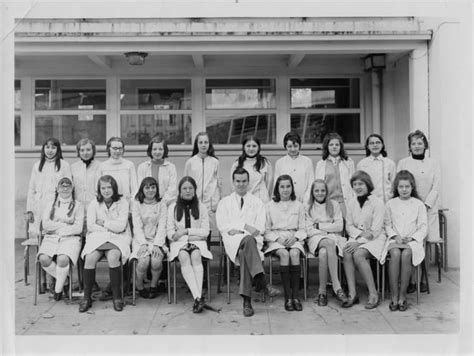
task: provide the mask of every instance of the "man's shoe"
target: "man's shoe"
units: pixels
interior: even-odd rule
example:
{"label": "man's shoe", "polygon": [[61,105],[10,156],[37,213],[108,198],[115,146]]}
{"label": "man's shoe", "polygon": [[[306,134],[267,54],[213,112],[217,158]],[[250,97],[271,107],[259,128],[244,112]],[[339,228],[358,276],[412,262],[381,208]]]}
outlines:
{"label": "man's shoe", "polygon": [[426,293],[428,291],[428,287],[426,283],[420,283],[420,293]]}
{"label": "man's shoe", "polygon": [[295,311],[302,311],[303,309],[302,305],[299,299],[298,298],[294,298],[292,301],[293,303],[293,307]]}
{"label": "man's shoe", "polygon": [[85,312],[91,308],[92,304],[92,300],[88,299],[82,299],[79,304],[79,312],[81,313]]}
{"label": "man's shoe", "polygon": [[287,299],[285,302],[284,307],[286,311],[294,311],[294,308],[292,299]]}
{"label": "man's shoe", "polygon": [[317,298],[317,302],[318,306],[327,306],[328,302],[327,296],[326,294],[320,293]]}
{"label": "man's shoe", "polygon": [[270,284],[267,284],[264,290],[265,290],[265,293],[270,297],[275,297],[281,294],[281,291],[278,289],[274,287]]}
{"label": "man's shoe", "polygon": [[415,292],[416,290],[416,284],[414,283],[410,283],[407,288],[407,293],[410,294]]}
{"label": "man's shoe", "polygon": [[250,301],[244,301],[243,306],[243,315],[246,317],[250,317],[254,315],[254,310],[252,306]]}
{"label": "man's shoe", "polygon": [[348,298],[342,289],[338,289],[335,294],[338,301],[340,301],[342,303],[346,302]]}
{"label": "man's shoe", "polygon": [[119,299],[115,299],[117,300],[113,300],[113,306],[114,310],[120,312],[122,311],[124,306],[123,305],[122,301]]}

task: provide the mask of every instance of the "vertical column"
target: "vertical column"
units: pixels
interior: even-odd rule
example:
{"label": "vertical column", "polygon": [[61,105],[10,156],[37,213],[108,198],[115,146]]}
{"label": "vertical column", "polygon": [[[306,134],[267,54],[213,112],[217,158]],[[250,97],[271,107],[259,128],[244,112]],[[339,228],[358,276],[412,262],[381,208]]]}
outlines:
{"label": "vertical column", "polygon": [[20,132],[21,143],[20,144],[22,148],[31,148],[35,146],[34,137],[35,128],[34,105],[34,89],[34,80],[30,76],[26,77],[21,77],[21,109]]}
{"label": "vertical column", "polygon": [[382,117],[381,116],[381,83],[382,71],[375,71],[375,70],[371,72],[371,82],[372,104],[372,129],[371,133],[381,134],[381,121]]}
{"label": "vertical column", "polygon": [[412,51],[409,56],[409,92],[410,132],[411,132],[417,129],[421,130],[429,137],[429,122],[428,83],[428,50],[426,44]]}
{"label": "vertical column", "polygon": [[121,136],[120,133],[120,83],[118,77],[115,76],[106,78],[106,99],[107,97],[106,112],[107,117],[106,120],[106,141],[113,136]]}
{"label": "vertical column", "polygon": [[204,131],[206,130],[205,115],[205,81],[202,75],[197,75],[192,77],[191,89],[192,101],[192,124],[191,143],[198,132]]}
{"label": "vertical column", "polygon": [[276,80],[276,130],[277,128],[276,137],[276,144],[281,145],[284,135],[291,130],[290,107],[290,85],[288,76],[279,75]]}

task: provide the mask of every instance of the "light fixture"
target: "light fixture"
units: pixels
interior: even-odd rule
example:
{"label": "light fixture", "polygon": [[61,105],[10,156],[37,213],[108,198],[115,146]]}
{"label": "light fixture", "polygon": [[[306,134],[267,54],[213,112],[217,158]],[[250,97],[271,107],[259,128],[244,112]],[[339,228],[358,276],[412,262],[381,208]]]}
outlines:
{"label": "light fixture", "polygon": [[129,65],[143,65],[145,61],[145,59],[148,55],[148,53],[144,52],[126,52],[124,54]]}
{"label": "light fixture", "polygon": [[386,68],[385,61],[385,54],[370,54],[365,57],[364,58],[364,67],[365,71],[369,72],[374,71],[380,71]]}

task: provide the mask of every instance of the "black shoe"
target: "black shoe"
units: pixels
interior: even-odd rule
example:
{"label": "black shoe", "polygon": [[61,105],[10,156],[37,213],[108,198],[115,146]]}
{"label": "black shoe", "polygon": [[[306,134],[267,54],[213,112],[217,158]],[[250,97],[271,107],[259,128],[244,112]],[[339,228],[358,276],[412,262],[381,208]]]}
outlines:
{"label": "black shoe", "polygon": [[350,296],[352,295],[349,295],[347,301],[343,303],[342,302],[342,307],[347,308],[351,307],[355,304],[358,304],[359,302],[359,297],[357,295],[353,297]]}
{"label": "black shoe", "polygon": [[407,293],[410,294],[415,292],[416,290],[416,284],[414,283],[410,283],[407,288]]}
{"label": "black shoe", "polygon": [[342,303],[346,302],[348,298],[342,289],[338,289],[335,293],[335,295],[338,301],[340,301]]}
{"label": "black shoe", "polygon": [[394,303],[392,300],[389,305],[389,310],[392,311],[397,311],[399,309],[399,305],[398,303]]}
{"label": "black shoe", "polygon": [[157,297],[159,293],[157,287],[150,287],[148,297],[149,299],[153,299]]}
{"label": "black shoe", "polygon": [[327,296],[326,294],[320,293],[317,298],[317,302],[318,306],[327,306],[328,302]]}
{"label": "black shoe", "polygon": [[299,299],[298,298],[294,298],[292,301],[293,303],[293,307],[295,311],[302,311],[303,309],[302,305]]}
{"label": "black shoe", "polygon": [[194,312],[192,313],[201,313],[203,310],[203,304],[201,307],[201,298],[196,298],[194,301],[193,307],[192,311]]}
{"label": "black shoe", "polygon": [[204,309],[204,307],[206,303],[204,298],[202,296],[200,299],[199,297],[198,312],[199,313],[201,313]]}
{"label": "black shoe", "polygon": [[149,298],[149,291],[146,289],[144,288],[140,290],[137,289],[138,293],[142,298],[147,299]]}
{"label": "black shoe", "polygon": [[286,311],[293,311],[295,310],[293,304],[293,300],[291,299],[287,299],[285,302],[284,307]]}
{"label": "black shoe", "polygon": [[79,312],[81,313],[85,312],[91,308],[92,304],[92,300],[88,299],[82,299],[79,304]]}
{"label": "black shoe", "polygon": [[254,315],[254,310],[252,306],[250,301],[244,301],[243,306],[243,315],[246,317],[250,317]]}
{"label": "black shoe", "polygon": [[167,291],[166,284],[161,282],[159,282],[157,288],[156,288],[158,293],[166,293]]}
{"label": "black shoe", "polygon": [[406,311],[408,308],[407,300],[402,301],[404,302],[399,302],[398,305],[398,309],[402,312]]}
{"label": "black shoe", "polygon": [[115,299],[117,300],[113,300],[113,306],[114,310],[120,312],[122,311],[124,306],[121,300],[119,299]]}
{"label": "black shoe", "polygon": [[60,301],[62,299],[63,293],[64,292],[58,292],[60,293],[55,292],[54,293],[53,297],[55,301]]}
{"label": "black shoe", "polygon": [[420,293],[426,293],[428,291],[428,287],[426,283],[420,283]]}

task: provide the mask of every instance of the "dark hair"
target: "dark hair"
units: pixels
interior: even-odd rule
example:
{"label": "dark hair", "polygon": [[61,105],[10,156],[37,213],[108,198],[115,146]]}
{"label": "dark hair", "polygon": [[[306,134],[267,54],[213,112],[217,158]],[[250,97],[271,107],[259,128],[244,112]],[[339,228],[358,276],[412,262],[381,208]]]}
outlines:
{"label": "dark hair", "polygon": [[258,172],[260,172],[260,169],[264,167],[266,165],[268,165],[268,161],[265,157],[260,154],[261,146],[261,144],[257,137],[253,136],[248,136],[243,140],[242,145],[242,154],[239,156],[238,161],[238,167],[243,167],[244,161],[248,158],[245,152],[245,144],[250,141],[254,141],[257,145],[258,146],[258,150],[256,156],[256,161],[254,165],[254,169]]}
{"label": "dark hair", "polygon": [[339,141],[340,145],[340,150],[339,155],[341,159],[346,160],[348,159],[348,156],[344,148],[344,144],[342,138],[339,134],[335,133],[329,133],[324,136],[324,137],[322,145],[322,159],[325,160],[329,155],[329,151],[328,147],[330,142],[332,139],[336,139]]}
{"label": "dark hair", "polygon": [[301,138],[298,133],[294,132],[289,132],[287,133],[286,133],[283,139],[283,146],[286,150],[286,146],[289,140],[290,141],[291,141],[298,144],[300,147],[301,149]]}
{"label": "dark hair", "polygon": [[[75,207],[75,192],[73,184],[71,180],[67,177],[62,177],[58,182],[57,186],[58,188],[61,184],[61,183],[65,181],[69,183],[70,186],[71,184],[72,190],[72,200],[69,204],[67,216],[70,217]],[[55,194],[55,198],[52,205],[50,212],[50,220],[53,220],[54,218],[56,208],[56,204],[59,194],[57,189],[56,188]],[[59,208],[59,204],[58,202],[58,206]]]}
{"label": "dark hair", "polygon": [[366,156],[368,157],[371,153],[368,147],[369,147],[369,139],[373,137],[377,138],[381,141],[382,145],[381,154],[384,158],[385,157],[387,156],[387,151],[386,153],[384,141],[381,135],[377,134],[374,133],[374,134],[369,135],[366,140],[365,145]]}
{"label": "dark hair", "polygon": [[122,138],[120,137],[111,137],[107,142],[106,146],[106,150],[108,154],[108,157],[112,156],[111,155],[110,148],[111,150],[111,143],[114,142],[118,142],[122,143],[122,155],[125,151],[125,144]]}
{"label": "dark hair", "polygon": [[55,157],[55,163],[56,171],[59,171],[61,167],[61,159],[63,158],[62,153],[61,145],[58,139],[54,138],[51,137],[46,140],[42,146],[41,152],[40,163],[38,169],[39,172],[42,172],[46,159],[45,150],[45,146],[46,146],[50,143],[54,145],[57,149],[57,151]]}
{"label": "dark hair", "polygon": [[94,141],[88,138],[83,138],[79,140],[76,145],[77,157],[80,157],[80,148],[85,145],[87,144],[91,144],[93,152],[93,157],[91,158],[94,158],[96,154],[96,146]]}
{"label": "dark hair", "polygon": [[[194,219],[199,219],[199,201],[196,194],[197,186],[196,182],[193,178],[189,176],[184,176],[180,181],[178,185],[178,197],[176,202],[175,211],[175,217],[177,221],[181,221],[184,214],[184,210],[186,205],[190,206],[191,211],[191,215],[192,215]],[[195,192],[193,197],[190,202],[183,199],[182,198],[180,193],[182,186],[185,182],[189,182],[194,188]]]}
{"label": "dark hair", "polygon": [[285,175],[280,175],[277,179],[274,187],[272,200],[276,202],[280,202],[281,198],[279,190],[279,186],[280,182],[285,180],[289,180],[291,184],[292,192],[291,190],[290,200],[295,201],[296,197],[294,189],[294,184],[292,179],[290,175],[284,174]]}
{"label": "dark hair", "polygon": [[167,158],[168,156],[169,149],[165,139],[161,135],[157,135],[151,139],[148,145],[147,151],[147,155],[151,158],[153,158],[152,156],[152,152],[153,144],[158,143],[162,143],[163,145],[164,152],[163,155],[163,159]]}
{"label": "dark hair", "polygon": [[428,140],[427,140],[426,136],[422,131],[418,130],[416,130],[408,135],[408,146],[410,154],[411,152],[411,148],[410,150],[411,141],[415,138],[421,138],[425,146],[425,150],[429,148]]}
{"label": "dark hair", "polygon": [[208,136],[209,146],[207,153],[210,156],[217,158],[216,154],[215,156],[215,151],[209,135],[207,132],[203,131],[204,132],[200,132],[196,135],[193,146],[192,156],[196,155],[199,151],[198,144],[198,138],[201,136]]}
{"label": "dark hair", "polygon": [[406,170],[400,170],[396,175],[393,182],[393,188],[392,190],[393,194],[393,198],[399,197],[398,186],[399,182],[402,180],[408,180],[410,183],[412,188],[411,195],[411,196],[415,198],[420,199],[416,188],[416,184],[415,179],[412,173]]}
{"label": "dark hair", "polygon": [[234,179],[235,175],[247,174],[247,178],[249,181],[249,173],[245,168],[241,167],[236,167],[232,174],[232,182]]}
{"label": "dark hair", "polygon": [[366,186],[368,190],[368,194],[369,194],[374,190],[374,186],[370,176],[365,171],[357,170],[352,176],[350,180],[351,187],[353,186],[353,182],[357,180],[361,180]]}
{"label": "dark hair", "polygon": [[318,179],[314,180],[311,186],[311,191],[310,197],[308,203],[309,207],[308,208],[309,215],[312,217],[311,213],[312,207],[315,202],[317,202],[315,198],[314,199],[313,191],[315,187],[316,184],[323,184],[325,187],[326,191],[325,204],[326,214],[330,219],[334,218],[334,211],[332,203],[333,202],[329,199],[328,198],[329,192],[327,184],[323,179]]}
{"label": "dark hair", "polygon": [[111,186],[113,191],[112,200],[113,202],[117,202],[122,196],[118,191],[118,185],[116,181],[113,176],[107,175],[105,175],[100,177],[97,183],[97,200],[100,204],[101,203],[105,200],[104,199],[100,191],[100,184],[101,182],[106,183],[110,183]]}
{"label": "dark hair", "polygon": [[144,195],[143,189],[148,185],[152,186],[156,186],[157,190],[156,191],[155,197],[154,197],[157,202],[161,201],[160,195],[159,192],[159,185],[155,178],[151,177],[145,177],[142,181],[138,190],[135,196],[135,200],[140,201],[138,202],[143,203],[145,198],[145,193]]}

